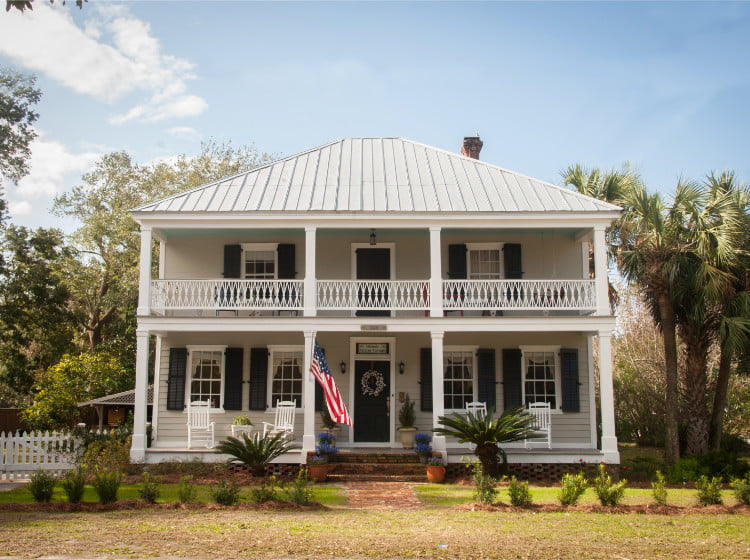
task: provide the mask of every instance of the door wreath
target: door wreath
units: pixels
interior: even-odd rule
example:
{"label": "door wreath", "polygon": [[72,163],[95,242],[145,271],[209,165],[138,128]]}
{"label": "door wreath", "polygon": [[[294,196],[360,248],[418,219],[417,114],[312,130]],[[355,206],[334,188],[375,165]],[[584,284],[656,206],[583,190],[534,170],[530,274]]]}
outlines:
{"label": "door wreath", "polygon": [[361,379],[361,386],[362,394],[369,396],[377,397],[385,389],[386,385],[383,374],[375,370],[368,370],[363,375]]}

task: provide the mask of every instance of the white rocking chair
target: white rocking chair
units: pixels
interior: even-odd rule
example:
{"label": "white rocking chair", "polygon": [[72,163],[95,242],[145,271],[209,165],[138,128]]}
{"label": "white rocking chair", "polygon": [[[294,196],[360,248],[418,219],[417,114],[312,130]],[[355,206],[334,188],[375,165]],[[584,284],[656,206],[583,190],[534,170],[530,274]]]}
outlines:
{"label": "white rocking chair", "polygon": [[[470,413],[475,416],[486,415],[487,411],[486,403],[478,401],[474,401],[466,403],[465,408],[467,415]],[[470,451],[473,451],[477,448],[475,444],[469,443],[468,447]]]}
{"label": "white rocking chair", "polygon": [[210,422],[210,401],[194,401],[189,403],[187,409],[188,417],[187,421],[188,437],[188,449],[191,448],[194,442],[199,441],[205,442],[207,448],[214,448],[214,422]]}
{"label": "white rocking chair", "polygon": [[290,439],[294,431],[294,422],[296,410],[296,400],[290,401],[283,401],[277,400],[276,407],[275,418],[274,423],[263,422],[263,438],[268,434],[273,435],[280,433],[285,433]]}
{"label": "white rocking chair", "polygon": [[[530,426],[535,430],[525,440],[525,447],[530,450],[533,443],[546,443],[547,448],[551,448],[551,408],[549,402],[538,402],[529,404],[525,412],[534,418]],[[529,440],[533,437],[533,441]]]}

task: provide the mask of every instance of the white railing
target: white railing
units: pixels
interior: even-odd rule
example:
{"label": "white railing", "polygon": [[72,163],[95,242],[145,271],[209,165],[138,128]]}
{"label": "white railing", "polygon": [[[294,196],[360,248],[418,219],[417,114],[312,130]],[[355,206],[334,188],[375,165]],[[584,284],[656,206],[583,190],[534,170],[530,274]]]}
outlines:
{"label": "white railing", "polygon": [[319,280],[317,283],[318,309],[327,310],[425,310],[429,308],[429,282],[425,280]]}
{"label": "white railing", "polygon": [[203,309],[220,310],[301,310],[303,306],[303,281],[295,280],[152,280],[152,308],[161,311],[170,310]]}
{"label": "white railing", "polygon": [[0,476],[7,479],[26,476],[40,468],[47,471],[52,471],[60,474],[75,467],[75,460],[79,451],[79,440],[70,433],[60,432],[24,432],[22,433],[0,433]]}
{"label": "white railing", "polygon": [[443,305],[446,310],[541,310],[594,311],[596,307],[596,289],[594,280],[449,280],[443,282]]}

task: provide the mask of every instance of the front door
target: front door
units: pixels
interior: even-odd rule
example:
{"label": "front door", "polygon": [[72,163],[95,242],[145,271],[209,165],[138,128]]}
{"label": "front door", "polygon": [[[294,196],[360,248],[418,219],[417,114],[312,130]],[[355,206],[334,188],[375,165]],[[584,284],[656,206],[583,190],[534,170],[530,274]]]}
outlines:
{"label": "front door", "polygon": [[355,365],[354,441],[363,442],[388,442],[390,438],[390,362],[386,361],[362,360],[356,360]]}
{"label": "front door", "polygon": [[[390,248],[358,248],[356,252],[356,274],[357,280],[389,280],[391,276],[390,263]],[[363,287],[358,290],[358,300],[369,305],[387,305],[388,295],[388,289],[369,287]],[[367,309],[356,311],[356,316],[390,316],[390,311],[386,309],[380,310]]]}

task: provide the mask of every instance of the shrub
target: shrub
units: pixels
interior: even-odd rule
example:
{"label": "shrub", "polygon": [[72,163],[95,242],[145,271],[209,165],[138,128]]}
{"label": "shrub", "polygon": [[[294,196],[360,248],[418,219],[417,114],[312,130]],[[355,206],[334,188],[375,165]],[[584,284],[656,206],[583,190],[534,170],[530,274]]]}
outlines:
{"label": "shrub", "polygon": [[129,462],[129,457],[131,442],[131,438],[127,437],[123,439],[119,438],[114,432],[104,439],[96,439],[90,442],[86,449],[81,461],[81,465],[88,471],[95,474],[98,471],[116,471],[120,472]]}
{"label": "shrub", "polygon": [[196,497],[196,487],[192,484],[193,476],[189,475],[184,476],[180,477],[178,488],[178,499],[180,503],[191,503],[195,501]]}
{"label": "shrub", "polygon": [[56,478],[53,474],[38,468],[31,476],[28,488],[35,502],[50,502],[53,494]]}
{"label": "shrub", "polygon": [[414,427],[416,419],[415,410],[415,401],[411,400],[408,393],[407,393],[398,413],[399,423],[401,427]]}
{"label": "shrub", "polygon": [[518,481],[516,477],[512,476],[508,485],[509,498],[512,505],[518,507],[528,507],[532,502],[528,481]]}
{"label": "shrub", "polygon": [[622,467],[623,471],[627,471],[628,478],[633,481],[654,481],[657,471],[662,471],[665,467],[664,461],[654,457],[637,456],[623,462]]}
{"label": "shrub", "polygon": [[291,502],[298,505],[307,505],[312,501],[313,493],[307,474],[306,468],[302,467],[294,480],[288,487],[284,488],[284,492],[287,499]]}
{"label": "shrub", "polygon": [[674,465],[667,469],[666,477],[669,482],[675,484],[696,481],[702,476],[713,477],[720,477],[724,481],[729,481],[735,478],[743,478],[750,470],[750,465],[740,459],[736,453],[727,451],[713,451],[700,456],[683,458],[677,461]]}
{"label": "shrub", "polygon": [[78,467],[77,469],[69,471],[66,473],[62,481],[62,486],[67,498],[70,503],[78,503],[82,500],[86,479],[85,473],[82,467]]}
{"label": "shrub", "polygon": [[251,500],[258,504],[276,500],[279,486],[276,476],[270,476],[269,478],[258,486],[251,489]]}
{"label": "shrub", "polygon": [[563,506],[575,505],[586,490],[588,486],[588,482],[583,473],[581,472],[575,475],[571,475],[570,473],[565,473],[561,480],[561,488],[558,499]]}
{"label": "shrub", "polygon": [[100,470],[94,474],[93,486],[99,498],[100,503],[105,504],[111,503],[117,501],[117,496],[122,479],[122,474],[116,470]]}
{"label": "shrub", "polygon": [[154,505],[160,496],[160,491],[158,485],[159,479],[152,479],[151,475],[147,472],[143,474],[143,484],[137,491],[139,499]]}
{"label": "shrub", "polygon": [[188,461],[181,461],[173,460],[152,464],[147,467],[147,471],[151,474],[156,475],[179,474],[197,476],[208,476],[217,472],[221,469],[227,467],[221,463],[207,463],[203,461],[201,457],[196,457]]}
{"label": "shrub", "polygon": [[234,482],[221,481],[218,486],[211,488],[211,496],[217,504],[227,506],[235,505],[240,499],[240,487]]}
{"label": "shrub", "polygon": [[491,476],[484,474],[482,463],[478,460],[471,464],[474,472],[473,476],[475,487],[474,499],[478,502],[485,505],[490,505],[495,502],[497,494],[496,480]]}
{"label": "shrub", "polygon": [[228,454],[249,467],[253,475],[259,477],[265,475],[265,465],[292,448],[292,444],[285,433],[279,433],[272,436],[262,436],[257,432],[250,437],[244,432],[241,439],[230,437],[220,442],[216,448],[216,453]]}
{"label": "shrub", "polygon": [[741,503],[745,505],[750,505],[750,474],[744,479],[735,479],[732,484],[734,490],[734,494],[737,500]]}
{"label": "shrub", "polygon": [[700,505],[715,505],[722,504],[721,491],[721,477],[710,477],[703,475],[696,482],[696,488],[698,491],[698,501]]}
{"label": "shrub", "polygon": [[602,506],[617,506],[621,502],[627,482],[625,478],[617,482],[613,483],[605,465],[599,464],[599,474],[594,480],[592,486]]}
{"label": "shrub", "polygon": [[653,498],[655,503],[662,506],[667,504],[667,491],[665,485],[665,478],[661,471],[656,471],[656,481],[651,483],[652,493]]}

